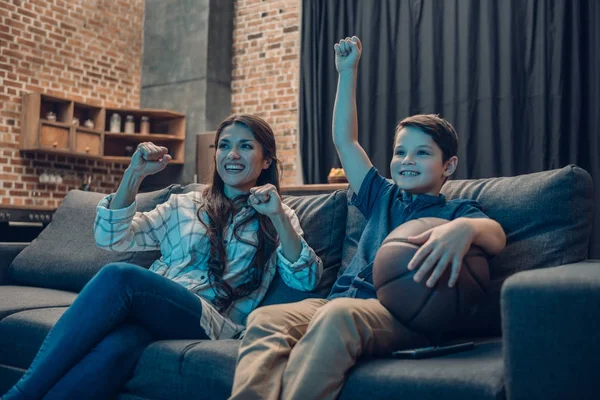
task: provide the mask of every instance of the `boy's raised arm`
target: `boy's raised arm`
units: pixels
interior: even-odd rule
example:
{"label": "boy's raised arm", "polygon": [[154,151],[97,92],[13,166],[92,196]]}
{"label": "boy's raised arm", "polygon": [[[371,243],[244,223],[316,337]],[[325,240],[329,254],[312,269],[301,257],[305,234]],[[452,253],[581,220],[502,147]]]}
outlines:
{"label": "boy's raised arm", "polygon": [[358,37],[354,36],[342,40],[334,46],[336,63],[339,76],[333,115],[332,129],[333,135],[333,140],[346,176],[353,191],[358,194],[362,183],[372,164],[364,150],[358,142],[358,129],[356,99],[356,86],[358,65],[362,50],[362,45]]}

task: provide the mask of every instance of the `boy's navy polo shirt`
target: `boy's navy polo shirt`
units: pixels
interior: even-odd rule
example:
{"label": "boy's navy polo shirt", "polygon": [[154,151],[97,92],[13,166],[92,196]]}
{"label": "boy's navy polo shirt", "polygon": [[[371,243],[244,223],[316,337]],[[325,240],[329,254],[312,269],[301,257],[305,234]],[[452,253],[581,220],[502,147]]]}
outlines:
{"label": "boy's navy polo shirt", "polygon": [[327,299],[340,297],[369,298],[377,298],[372,281],[372,266],[377,252],[383,241],[392,230],[407,221],[424,217],[434,217],[452,220],[460,217],[483,218],[488,218],[478,202],[472,200],[456,199],[447,201],[443,195],[437,196],[422,194],[417,195],[414,200],[411,194],[405,192],[379,174],[376,168],[372,167],[365,177],[358,194],[354,194],[351,201],[362,213],[366,219],[366,224],[358,244],[357,252],[344,272],[336,281]]}

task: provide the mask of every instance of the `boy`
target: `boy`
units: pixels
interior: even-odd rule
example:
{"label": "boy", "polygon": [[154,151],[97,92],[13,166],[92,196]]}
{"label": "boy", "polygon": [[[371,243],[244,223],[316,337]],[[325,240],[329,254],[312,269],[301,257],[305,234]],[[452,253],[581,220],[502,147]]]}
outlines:
{"label": "boy", "polygon": [[426,277],[426,284],[433,287],[446,268],[451,268],[450,286],[454,285],[460,271],[463,256],[472,244],[480,246],[490,254],[497,254],[505,247],[505,235],[500,225],[486,216],[477,202],[465,200],[446,201],[440,190],[447,178],[455,171],[457,164],[457,134],[446,120],[434,115],[418,115],[404,119],[397,127],[394,145],[394,155],[390,166],[393,184],[379,174],[358,142],[355,92],[358,64],[362,49],[360,39],[354,37],[344,39],[334,46],[339,77],[333,120],[333,139],[349,183],[355,194],[352,201],[366,217],[367,223],[360,240],[356,254],[343,275],[339,277],[327,299],[308,299],[298,303],[268,306],[255,310],[248,319],[247,332],[240,348],[232,396],[239,399],[335,399],[343,386],[345,375],[360,356],[381,356],[397,349],[427,345],[427,339],[402,325],[377,300],[371,278],[372,266],[377,250],[390,231],[406,221],[423,217],[439,217],[452,221],[408,239],[413,243],[422,245],[409,264],[410,269],[419,268],[414,279],[419,283]]}

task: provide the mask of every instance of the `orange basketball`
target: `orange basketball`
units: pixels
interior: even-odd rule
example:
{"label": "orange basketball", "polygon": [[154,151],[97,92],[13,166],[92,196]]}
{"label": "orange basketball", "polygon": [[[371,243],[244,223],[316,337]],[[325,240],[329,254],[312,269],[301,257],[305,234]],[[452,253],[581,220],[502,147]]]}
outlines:
{"label": "orange basketball", "polygon": [[474,314],[485,293],[489,283],[489,270],[486,254],[478,246],[472,246],[463,259],[463,264],[457,282],[453,288],[447,287],[451,269],[449,265],[433,288],[428,288],[425,283],[430,274],[425,276],[418,284],[412,279],[418,268],[411,271],[406,267],[420,246],[406,242],[407,238],[424,232],[449,221],[438,218],[422,218],[406,222],[395,229],[387,236],[377,253],[373,267],[373,281],[379,300],[397,319],[416,332],[425,333],[440,333],[450,330],[463,318]]}

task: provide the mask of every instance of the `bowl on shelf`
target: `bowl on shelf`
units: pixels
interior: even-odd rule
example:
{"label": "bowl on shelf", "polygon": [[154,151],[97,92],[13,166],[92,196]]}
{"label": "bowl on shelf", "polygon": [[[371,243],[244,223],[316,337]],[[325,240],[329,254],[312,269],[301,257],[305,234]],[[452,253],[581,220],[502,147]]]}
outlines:
{"label": "bowl on shelf", "polygon": [[343,168],[332,168],[328,176],[328,183],[332,184],[337,183],[348,183],[347,179],[344,172]]}

